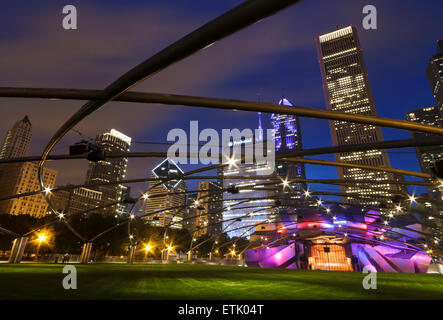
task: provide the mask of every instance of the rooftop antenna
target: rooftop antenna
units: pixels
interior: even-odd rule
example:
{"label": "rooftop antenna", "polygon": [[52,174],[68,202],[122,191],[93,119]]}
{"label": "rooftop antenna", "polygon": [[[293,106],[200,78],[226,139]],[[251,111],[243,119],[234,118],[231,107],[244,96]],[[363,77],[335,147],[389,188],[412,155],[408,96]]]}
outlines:
{"label": "rooftop antenna", "polygon": [[[263,139],[262,120],[261,122],[261,112],[258,112],[258,118],[259,122],[258,127],[259,131],[259,135],[257,139],[258,141],[262,141]],[[257,95],[258,104],[259,103],[261,103],[261,96],[259,92]]]}

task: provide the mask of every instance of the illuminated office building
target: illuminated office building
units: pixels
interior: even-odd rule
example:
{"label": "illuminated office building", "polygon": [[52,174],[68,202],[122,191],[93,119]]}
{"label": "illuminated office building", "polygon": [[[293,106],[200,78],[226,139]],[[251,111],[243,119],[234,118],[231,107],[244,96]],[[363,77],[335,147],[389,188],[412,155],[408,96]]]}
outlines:
{"label": "illuminated office building", "polygon": [[8,130],[0,151],[0,159],[15,158],[27,156],[26,155],[29,148],[32,136],[32,125],[27,115],[21,120],[16,122],[12,128]]}
{"label": "illuminated office building", "polygon": [[196,237],[205,236],[214,236],[222,232],[223,191],[217,183],[210,181],[199,181],[198,186],[197,201],[196,205],[197,209],[197,216],[194,223],[197,228]]}
{"label": "illuminated office building", "polygon": [[[128,158],[114,158],[101,161],[89,163],[86,180],[86,184],[100,183],[103,182],[119,181],[125,178],[127,166]],[[104,149],[106,153],[118,153],[127,152],[130,150],[131,138],[116,130],[113,129],[109,132],[97,135],[95,142],[96,145]],[[123,199],[122,196],[125,187],[119,184],[115,184],[113,185],[106,185],[93,187],[93,189],[102,193],[102,205],[114,203]],[[103,212],[109,214],[123,214],[122,207],[116,204],[106,208]]]}
{"label": "illuminated office building", "polygon": [[150,185],[149,196],[144,202],[145,212],[146,217],[145,218],[146,222],[155,227],[169,227],[175,229],[182,229],[185,210],[186,196],[186,183],[181,179],[175,179],[159,184],[161,178],[162,179],[171,179],[184,173],[172,159],[167,158],[151,170],[150,179],[159,179],[158,181],[151,181]]}
{"label": "illuminated office building", "polygon": [[[432,126],[443,127],[443,106],[431,106],[407,112],[406,116],[406,120]],[[415,148],[421,171],[427,173],[432,173],[432,169],[436,160],[443,160],[443,147],[439,145],[434,146],[423,146]],[[432,137],[438,137],[440,136],[421,132],[411,131],[412,138],[417,139],[424,139]],[[428,192],[433,198],[440,199],[443,197],[440,189],[436,187],[428,187]]]}
{"label": "illuminated office building", "polygon": [[[298,116],[279,114],[273,113],[271,116],[271,124],[274,136],[276,156],[278,156],[293,151],[302,150],[302,143],[300,126]],[[284,179],[306,179],[304,164],[300,163],[276,161],[275,168],[278,176]],[[301,198],[301,193],[307,189],[306,183],[302,182],[303,183],[289,183],[290,187],[278,192],[282,193],[286,196],[281,200],[283,205],[287,205],[294,204],[294,199]],[[284,97],[282,97],[278,104],[284,106],[294,106],[289,100]]]}
{"label": "illuminated office building", "polygon": [[443,106],[443,40],[438,40],[437,45],[438,49],[436,54],[431,57],[428,63],[428,66],[426,70],[426,74],[435,100],[438,106]]}
{"label": "illuminated office building", "polygon": [[74,189],[64,190],[60,190],[53,192],[51,200],[54,207],[57,211],[66,213],[71,214],[83,212],[92,213],[101,213],[105,212],[106,208],[94,209],[102,205],[102,192],[83,187],[79,187]]}
{"label": "illuminated office building", "polygon": [[[317,43],[324,91],[328,110],[346,113],[377,116],[377,112],[372,94],[359,40],[355,27],[349,26],[318,36]],[[392,174],[379,171],[372,171],[356,168],[347,168],[337,167],[339,178],[349,180],[353,182],[352,186],[341,187],[341,192],[357,194],[360,199],[354,199],[348,196],[343,201],[354,202],[358,201],[363,204],[378,204],[387,197],[392,197],[388,190],[398,190],[398,187],[388,183],[388,180],[397,180],[401,179]],[[344,121],[330,120],[331,134],[334,146],[340,146],[358,144],[368,144],[383,140],[382,132],[380,128],[372,125],[355,123]],[[390,167],[389,159],[385,150],[370,150],[366,151],[335,153],[335,161],[381,167]],[[365,184],[359,183],[359,180],[377,181],[377,187],[383,190],[368,189]]]}
{"label": "illuminated office building", "polygon": [[[38,179],[38,166],[36,163],[28,162],[22,163],[12,163],[6,165],[0,183],[0,195],[11,195],[30,192],[40,190],[40,185]],[[40,194],[2,201],[0,201],[0,214],[3,213],[14,215],[29,215],[37,218],[41,218],[45,216],[48,210],[48,205],[43,194]],[[49,168],[43,168],[43,180],[44,186],[51,189],[54,187],[57,174],[57,171]],[[47,196],[52,197],[52,193]]]}
{"label": "illuminated office building", "polygon": [[[274,200],[268,198],[274,195],[275,191],[266,190],[264,183],[270,183],[266,180],[254,179],[254,177],[259,177],[264,170],[270,170],[269,164],[265,163],[252,163],[254,164],[238,163],[224,167],[222,175],[223,188],[238,187],[240,192],[236,193],[225,192],[223,195],[224,204],[223,219],[223,232],[227,233],[228,237],[248,237],[254,230],[254,226],[275,217],[275,209],[270,207],[274,205]],[[235,144],[245,145],[247,143],[255,143],[255,138],[234,142],[231,146]],[[241,179],[234,179],[229,177],[231,176],[246,176],[249,178]],[[267,151],[266,141],[263,141],[263,148]],[[247,203],[244,199],[248,199]]]}
{"label": "illuminated office building", "polygon": [[187,194],[186,200],[186,204],[185,217],[183,221],[183,228],[187,230],[191,233],[194,232],[197,225],[197,221],[198,211],[196,203],[197,199],[197,193],[189,193],[191,194]]}

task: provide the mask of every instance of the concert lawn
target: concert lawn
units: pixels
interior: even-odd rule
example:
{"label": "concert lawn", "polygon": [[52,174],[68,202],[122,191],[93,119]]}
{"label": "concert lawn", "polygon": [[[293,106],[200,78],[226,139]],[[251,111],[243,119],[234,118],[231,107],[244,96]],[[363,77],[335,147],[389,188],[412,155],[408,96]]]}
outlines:
{"label": "concert lawn", "polygon": [[78,276],[78,290],[66,290],[62,288],[63,272],[63,265],[54,265],[28,264],[14,265],[0,264],[0,300],[11,299],[254,299],[409,299],[443,299],[443,275],[433,274],[413,274],[377,273],[377,290],[365,290],[362,285],[364,274],[356,272],[308,271],[205,265],[193,264],[137,265],[113,264],[76,265]]}

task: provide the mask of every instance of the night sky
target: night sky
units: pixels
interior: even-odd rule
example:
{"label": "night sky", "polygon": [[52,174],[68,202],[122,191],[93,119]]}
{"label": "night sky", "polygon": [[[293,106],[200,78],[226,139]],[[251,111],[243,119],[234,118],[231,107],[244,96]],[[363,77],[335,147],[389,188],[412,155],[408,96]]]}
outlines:
{"label": "night sky", "polygon": [[[443,1],[347,1],[306,0],[221,41],[174,65],[133,88],[137,91],[174,93],[258,101],[277,103],[282,94],[296,105],[326,109],[315,39],[320,34],[351,24],[357,27],[377,109],[380,116],[404,120],[406,111],[433,105],[434,101],[425,73],[429,57],[436,52],[436,39],[443,39]],[[3,0],[0,15],[0,87],[37,87],[102,89],[128,70],[176,40],[238,4],[240,1],[219,0],[215,1],[134,1],[41,1]],[[189,131],[189,120],[200,120],[200,129],[213,128],[220,132],[224,128],[257,128],[257,113],[172,106],[148,105],[111,102],[79,124],[76,129],[91,137],[113,128],[130,136],[136,141],[165,142],[168,131],[174,128],[182,128]],[[29,155],[39,155],[54,132],[82,105],[83,101],[53,101],[24,99],[0,98],[0,139],[15,122],[28,114],[33,126],[33,140]],[[301,117],[301,127],[304,149],[331,145],[328,121]],[[70,161],[47,164],[60,171],[56,184],[84,183],[87,161]],[[419,171],[414,149],[402,149],[389,152],[392,167]],[[148,177],[148,170],[161,159],[130,159],[127,178]],[[78,13],[78,30],[63,30],[62,25],[62,7],[68,4],[76,5]],[[375,5],[378,12],[378,30],[367,30],[362,29],[362,7],[367,4]],[[336,169],[332,167],[307,166],[307,178],[337,178]],[[69,133],[58,145],[53,153],[67,153],[69,145],[81,138],[75,133]],[[410,138],[409,132],[392,129],[383,129],[385,140]],[[163,147],[143,144],[133,144],[132,151],[161,151]],[[309,186],[314,189],[338,190],[330,186]],[[134,195],[146,186],[139,184],[133,187]],[[265,129],[269,125],[269,115],[263,115]],[[333,154],[316,158],[333,159]],[[185,171],[196,167],[184,166]],[[423,189],[409,191],[421,193]]]}

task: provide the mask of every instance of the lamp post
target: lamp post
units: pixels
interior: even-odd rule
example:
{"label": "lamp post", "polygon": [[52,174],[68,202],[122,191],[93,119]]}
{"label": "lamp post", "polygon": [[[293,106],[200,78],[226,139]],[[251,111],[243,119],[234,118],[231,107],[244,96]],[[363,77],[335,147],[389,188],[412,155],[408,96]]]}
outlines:
{"label": "lamp post", "polygon": [[45,243],[47,239],[47,235],[43,232],[42,232],[38,234],[37,239],[38,244],[37,246],[36,255],[36,259],[38,262],[40,248],[42,243]]}

